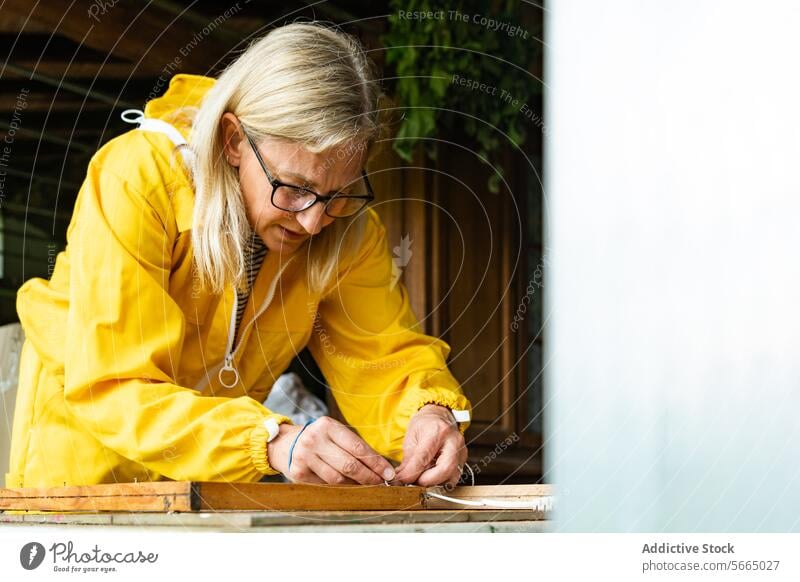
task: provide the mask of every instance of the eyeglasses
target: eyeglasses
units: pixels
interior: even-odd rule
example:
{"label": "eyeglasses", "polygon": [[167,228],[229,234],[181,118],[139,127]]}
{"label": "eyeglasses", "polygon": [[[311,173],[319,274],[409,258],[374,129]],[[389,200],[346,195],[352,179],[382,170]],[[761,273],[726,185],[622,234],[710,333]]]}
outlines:
{"label": "eyeglasses", "polygon": [[325,213],[332,218],[344,218],[356,214],[375,198],[372,188],[365,172],[361,170],[361,177],[352,185],[347,193],[338,192],[327,196],[318,194],[307,188],[285,183],[273,177],[260,154],[254,141],[248,133],[244,132],[249,143],[272,188],[271,203],[278,209],[289,212],[300,212],[309,208],[318,202],[323,202],[325,209]]}

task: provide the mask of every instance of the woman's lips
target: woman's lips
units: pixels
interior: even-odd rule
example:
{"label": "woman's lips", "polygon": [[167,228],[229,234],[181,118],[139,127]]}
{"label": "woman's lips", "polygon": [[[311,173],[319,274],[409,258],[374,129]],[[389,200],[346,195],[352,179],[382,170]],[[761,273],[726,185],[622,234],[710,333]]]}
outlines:
{"label": "woman's lips", "polygon": [[290,241],[297,241],[302,240],[307,237],[305,234],[297,233],[279,225],[277,225],[282,236],[285,240]]}

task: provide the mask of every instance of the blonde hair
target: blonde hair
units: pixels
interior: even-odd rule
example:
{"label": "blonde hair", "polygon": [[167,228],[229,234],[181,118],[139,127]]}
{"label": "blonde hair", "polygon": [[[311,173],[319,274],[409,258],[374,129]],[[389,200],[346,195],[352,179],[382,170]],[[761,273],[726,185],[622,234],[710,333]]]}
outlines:
{"label": "blonde hair", "polygon": [[[195,158],[192,172],[195,194],[192,240],[196,272],[203,286],[218,294],[232,281],[240,290],[246,284],[244,251],[247,237],[251,235],[236,169],[225,162],[223,155],[223,136],[219,121],[225,112],[232,112],[257,143],[269,136],[296,142],[314,153],[357,143],[359,153],[370,148],[380,135],[381,125],[378,119],[379,85],[372,65],[357,40],[350,36],[317,23],[294,23],[275,29],[252,43],[219,77],[204,99],[193,122],[189,142]],[[354,217],[337,219],[297,250],[295,255],[304,255],[309,289],[321,297],[335,285],[338,262],[360,246],[368,214],[362,212]]]}

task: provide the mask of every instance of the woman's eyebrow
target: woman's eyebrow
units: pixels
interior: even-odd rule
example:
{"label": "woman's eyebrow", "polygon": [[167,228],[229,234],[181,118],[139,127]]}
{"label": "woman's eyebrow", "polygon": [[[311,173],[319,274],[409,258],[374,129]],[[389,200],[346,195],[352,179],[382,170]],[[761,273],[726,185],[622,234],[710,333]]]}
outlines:
{"label": "woman's eyebrow", "polygon": [[[303,187],[309,187],[315,190],[318,190],[318,184],[313,180],[307,178],[301,174],[294,172],[286,171],[288,172],[282,172],[277,175],[280,180],[282,176],[288,179],[296,180],[303,183]],[[333,189],[326,193],[316,192],[321,195],[331,195],[340,192],[347,188],[346,187],[337,188]]]}
{"label": "woman's eyebrow", "polygon": [[305,185],[315,187],[315,189],[318,185],[315,181],[306,177],[301,174],[287,171],[288,172],[278,172],[279,176],[283,176],[289,178],[300,181]]}

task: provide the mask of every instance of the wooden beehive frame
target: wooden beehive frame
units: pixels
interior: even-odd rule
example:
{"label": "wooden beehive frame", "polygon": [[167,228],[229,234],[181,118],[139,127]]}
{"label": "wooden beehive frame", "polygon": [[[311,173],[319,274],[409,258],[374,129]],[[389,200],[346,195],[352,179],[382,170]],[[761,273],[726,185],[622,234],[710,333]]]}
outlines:
{"label": "wooden beehive frame", "polygon": [[[446,491],[441,488],[429,488],[414,486],[372,486],[350,485],[343,486],[282,483],[228,483],[212,482],[166,481],[159,482],[107,484],[42,488],[0,488],[0,510],[16,510],[70,512],[185,512],[234,510],[283,511],[411,511],[431,509],[459,509],[452,502],[429,496],[431,492],[442,493],[449,497],[468,501],[488,498],[523,502],[551,496],[550,485],[536,485],[463,486]],[[484,509],[498,509],[489,505]]]}

